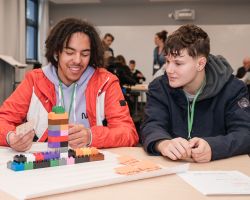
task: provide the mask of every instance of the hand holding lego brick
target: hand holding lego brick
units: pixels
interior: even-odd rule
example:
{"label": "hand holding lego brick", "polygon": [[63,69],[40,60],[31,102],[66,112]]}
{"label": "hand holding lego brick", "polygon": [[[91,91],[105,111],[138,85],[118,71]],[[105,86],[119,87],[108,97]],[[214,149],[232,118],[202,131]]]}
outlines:
{"label": "hand holding lego brick", "polygon": [[10,132],[8,138],[9,136],[9,143],[11,148],[17,151],[26,151],[30,149],[32,145],[33,140],[35,133],[35,131],[34,130],[30,130],[30,131],[24,134],[17,134],[14,132]]}
{"label": "hand holding lego brick", "polygon": [[23,135],[33,130],[34,129],[35,121],[33,120],[31,120],[27,122],[20,125],[16,127],[16,133],[17,135],[21,134]]}
{"label": "hand holding lego brick", "polygon": [[74,149],[83,147],[89,145],[91,138],[91,134],[89,130],[90,129],[85,128],[83,125],[79,124],[69,124],[69,146]]}

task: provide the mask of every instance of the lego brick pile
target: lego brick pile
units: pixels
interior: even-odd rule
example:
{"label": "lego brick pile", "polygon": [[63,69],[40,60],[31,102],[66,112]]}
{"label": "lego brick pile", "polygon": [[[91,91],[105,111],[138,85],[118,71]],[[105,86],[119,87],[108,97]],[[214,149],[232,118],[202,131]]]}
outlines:
{"label": "lego brick pile", "polygon": [[104,155],[95,148],[88,148],[90,147],[75,149],[68,149],[68,114],[62,106],[56,106],[52,108],[52,111],[48,115],[48,147],[50,151],[33,153],[16,155],[14,156],[13,161],[9,161],[7,164],[7,167],[12,170],[17,171],[29,170],[34,169],[50,167],[74,164],[95,161],[104,160]]}
{"label": "lego brick pile", "polygon": [[41,152],[15,155],[13,159],[13,161],[9,161],[7,164],[8,168],[14,171],[20,171],[36,169],[43,168],[59,166],[65,165],[69,165],[87,162],[97,161],[104,160],[104,155],[98,151],[99,150],[93,147],[90,148],[88,147],[84,148],[81,148],[73,150],[74,149],[69,149],[68,152],[51,151],[47,152]]}

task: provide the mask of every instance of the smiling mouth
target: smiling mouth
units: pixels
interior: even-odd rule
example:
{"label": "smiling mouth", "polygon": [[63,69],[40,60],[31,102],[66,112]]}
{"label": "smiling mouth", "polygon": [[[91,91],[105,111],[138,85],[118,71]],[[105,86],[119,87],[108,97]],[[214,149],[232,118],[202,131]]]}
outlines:
{"label": "smiling mouth", "polygon": [[81,68],[80,66],[71,66],[73,67],[69,67],[70,71],[72,71],[74,74],[74,72],[78,72],[82,69]]}

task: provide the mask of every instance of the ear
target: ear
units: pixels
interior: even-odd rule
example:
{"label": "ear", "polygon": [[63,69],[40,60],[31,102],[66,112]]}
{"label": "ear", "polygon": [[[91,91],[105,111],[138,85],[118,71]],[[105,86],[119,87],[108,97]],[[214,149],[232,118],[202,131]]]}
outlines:
{"label": "ear", "polygon": [[202,56],[198,58],[198,64],[197,69],[198,71],[202,71],[205,67],[207,60],[204,56]]}

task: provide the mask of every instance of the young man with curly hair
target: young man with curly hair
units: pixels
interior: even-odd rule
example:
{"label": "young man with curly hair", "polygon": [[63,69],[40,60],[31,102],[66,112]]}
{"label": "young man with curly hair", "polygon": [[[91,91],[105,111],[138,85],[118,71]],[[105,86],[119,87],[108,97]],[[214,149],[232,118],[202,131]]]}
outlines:
{"label": "young man with curly hair", "polygon": [[[56,24],[50,33],[46,41],[46,57],[49,64],[41,69],[33,70],[27,74],[24,80],[7,100],[5,101],[0,109],[0,145],[9,146],[15,150],[20,151],[28,150],[31,146],[33,141],[43,142],[47,140],[48,114],[56,104],[64,107],[69,116],[69,146],[73,148],[78,148],[89,145],[101,148],[124,146],[132,146],[137,143],[138,138],[134,124],[129,114],[129,110],[119,85],[118,78],[102,68],[103,62],[103,51],[101,41],[97,32],[94,27],[85,21],[72,18],[67,18]],[[17,125],[21,124],[26,121],[34,120],[36,122],[34,130],[21,134],[16,134],[15,130]]]}

